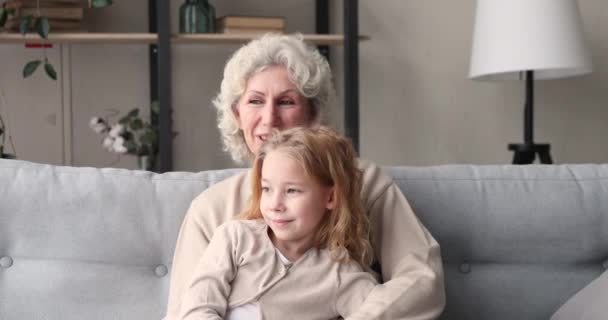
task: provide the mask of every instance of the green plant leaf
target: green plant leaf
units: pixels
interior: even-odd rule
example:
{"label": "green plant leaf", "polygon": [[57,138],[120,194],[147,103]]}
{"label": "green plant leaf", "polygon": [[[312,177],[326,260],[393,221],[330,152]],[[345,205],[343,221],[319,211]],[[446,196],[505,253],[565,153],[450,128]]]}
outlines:
{"label": "green plant leaf", "polygon": [[51,79],[56,80],[57,80],[57,74],[52,64],[45,62],[44,68],[46,73]]}
{"label": "green plant leaf", "polygon": [[136,143],[132,140],[125,140],[125,143],[124,145],[127,149],[129,154],[130,153],[136,153],[137,147]]}
{"label": "green plant leaf", "polygon": [[50,25],[47,17],[41,16],[42,17],[37,17],[35,21],[35,27],[36,31],[40,36],[41,37],[45,39],[48,39],[48,34],[50,30]]}
{"label": "green plant leaf", "polygon": [[135,119],[133,119],[133,120],[130,124],[131,129],[134,130],[139,130],[143,128],[143,121],[141,119],[137,118]]}
{"label": "green plant leaf", "polygon": [[90,3],[92,8],[101,8],[106,7],[112,5],[113,1],[111,0],[91,0]]}
{"label": "green plant leaf", "polygon": [[157,140],[157,136],[155,132],[153,131],[149,131],[142,135],[140,141],[141,139],[142,144],[149,145],[155,145]]}
{"label": "green plant leaf", "polygon": [[24,35],[28,32],[32,23],[33,16],[32,15],[28,15],[28,16],[23,17],[20,23],[20,25],[19,29],[21,34]]}
{"label": "green plant leaf", "polygon": [[35,72],[38,67],[42,62],[41,60],[34,60],[29,62],[24,66],[23,71],[23,77],[26,78],[28,77]]}
{"label": "green plant leaf", "polygon": [[0,27],[4,27],[5,24],[7,20],[8,16],[8,12],[4,8],[0,8]]}
{"label": "green plant leaf", "polygon": [[136,109],[133,109],[125,116],[130,117],[137,117],[139,113],[139,109],[135,108]]}

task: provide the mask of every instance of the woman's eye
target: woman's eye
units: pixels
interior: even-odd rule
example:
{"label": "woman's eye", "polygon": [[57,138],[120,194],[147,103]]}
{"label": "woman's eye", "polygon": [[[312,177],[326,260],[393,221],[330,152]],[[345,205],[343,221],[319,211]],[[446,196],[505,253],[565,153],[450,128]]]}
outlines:
{"label": "woman's eye", "polygon": [[266,193],[270,190],[269,187],[262,186],[261,189],[263,193]]}
{"label": "woman's eye", "polygon": [[255,105],[259,105],[263,104],[263,101],[260,99],[249,99],[249,102],[247,103]]}
{"label": "woman's eye", "polygon": [[279,103],[279,105],[284,106],[290,106],[295,104],[293,100],[281,100],[277,103]]}

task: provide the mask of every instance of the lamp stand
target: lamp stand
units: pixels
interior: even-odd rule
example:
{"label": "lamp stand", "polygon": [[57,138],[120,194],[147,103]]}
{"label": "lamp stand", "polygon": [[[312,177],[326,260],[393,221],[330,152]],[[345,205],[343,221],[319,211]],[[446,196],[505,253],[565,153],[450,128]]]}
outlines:
{"label": "lamp stand", "polygon": [[513,164],[530,164],[534,162],[537,154],[541,163],[544,164],[552,164],[553,162],[550,153],[550,144],[535,144],[533,141],[533,121],[534,111],[533,107],[534,97],[534,71],[525,71],[526,89],[526,94],[524,118],[524,144],[509,144],[507,150],[514,151]]}

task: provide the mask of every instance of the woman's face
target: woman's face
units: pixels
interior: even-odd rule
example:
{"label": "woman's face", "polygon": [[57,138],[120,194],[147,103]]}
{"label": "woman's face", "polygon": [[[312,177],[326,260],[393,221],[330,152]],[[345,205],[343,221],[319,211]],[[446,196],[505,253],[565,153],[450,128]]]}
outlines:
{"label": "woman's face", "polygon": [[254,154],[258,152],[262,144],[271,134],[274,129],[282,130],[300,126],[308,126],[312,121],[311,110],[312,106],[307,98],[301,95],[296,87],[289,79],[286,68],[282,66],[272,66],[252,76],[247,80],[245,91],[237,103],[235,114],[249,150]]}

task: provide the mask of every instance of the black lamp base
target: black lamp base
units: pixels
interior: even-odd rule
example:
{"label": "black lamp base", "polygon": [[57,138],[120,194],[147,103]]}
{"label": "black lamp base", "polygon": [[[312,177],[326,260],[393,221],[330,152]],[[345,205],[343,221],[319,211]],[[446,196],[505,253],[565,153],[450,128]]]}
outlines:
{"label": "black lamp base", "polygon": [[509,144],[507,148],[511,151],[514,151],[513,164],[532,164],[535,159],[537,153],[541,164],[553,164],[553,162],[550,153],[550,144]]}

